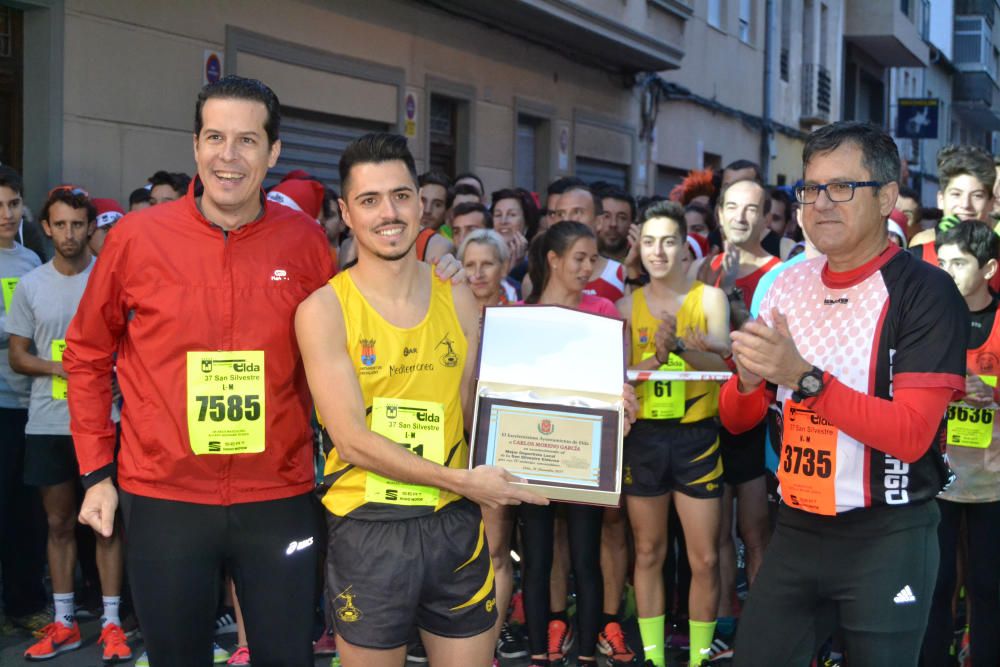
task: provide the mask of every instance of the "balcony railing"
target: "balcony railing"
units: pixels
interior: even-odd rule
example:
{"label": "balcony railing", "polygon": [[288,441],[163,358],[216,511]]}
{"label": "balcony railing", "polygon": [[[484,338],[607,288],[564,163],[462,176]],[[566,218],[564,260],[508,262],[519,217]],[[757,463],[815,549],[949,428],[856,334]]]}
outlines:
{"label": "balcony railing", "polygon": [[825,67],[817,64],[804,64],[802,82],[802,116],[801,120],[803,124],[812,124],[830,121],[832,91],[832,85],[830,73]]}

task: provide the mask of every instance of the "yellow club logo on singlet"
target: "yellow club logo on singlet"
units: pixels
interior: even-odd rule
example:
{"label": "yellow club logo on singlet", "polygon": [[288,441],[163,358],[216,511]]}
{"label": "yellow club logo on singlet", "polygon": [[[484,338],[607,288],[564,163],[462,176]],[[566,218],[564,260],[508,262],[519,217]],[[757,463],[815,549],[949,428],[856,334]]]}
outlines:
{"label": "yellow club logo on singlet", "polygon": [[452,368],[456,367],[459,361],[459,357],[454,350],[454,342],[450,338],[450,334],[446,334],[444,338],[440,341],[436,347],[437,348],[444,346],[446,350],[440,360],[445,367]]}

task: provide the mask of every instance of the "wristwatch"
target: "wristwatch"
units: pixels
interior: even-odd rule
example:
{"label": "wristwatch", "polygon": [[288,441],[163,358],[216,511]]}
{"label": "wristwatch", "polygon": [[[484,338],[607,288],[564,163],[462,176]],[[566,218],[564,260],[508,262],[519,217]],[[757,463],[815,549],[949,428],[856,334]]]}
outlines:
{"label": "wristwatch", "polygon": [[672,353],[678,356],[686,352],[686,346],[681,338],[677,338],[675,342],[675,347]]}
{"label": "wristwatch", "polygon": [[798,381],[798,389],[792,399],[798,401],[804,398],[813,398],[819,395],[822,391],[825,385],[823,371],[815,366],[801,376]]}

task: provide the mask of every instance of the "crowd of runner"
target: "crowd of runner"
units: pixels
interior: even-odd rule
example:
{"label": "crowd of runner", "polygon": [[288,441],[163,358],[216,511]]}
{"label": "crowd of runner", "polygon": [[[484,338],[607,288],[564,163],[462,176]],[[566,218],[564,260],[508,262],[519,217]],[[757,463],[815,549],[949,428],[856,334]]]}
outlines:
{"label": "crowd of runner", "polygon": [[[345,147],[338,191],[297,170],[265,192],[261,186],[280,155],[280,103],[266,84],[228,76],[197,97],[194,133],[195,176],[159,170],[122,205],[76,184],[57,185],[44,198],[25,191],[19,173],[0,165],[0,327],[5,354],[0,354],[0,567],[5,631],[35,634],[24,658],[39,662],[82,647],[78,615],[101,618],[97,649],[105,663],[187,667],[216,663],[305,666],[325,654],[346,667],[428,662],[435,667],[485,666],[516,658],[532,665],[709,665],[996,667],[1000,664],[1000,393],[1000,265],[1000,162],[977,146],[948,146],[937,155],[938,208],[927,208],[906,184],[894,140],[876,126],[845,121],[820,128],[805,141],[802,178],[793,186],[763,184],[758,164],[741,159],[718,171],[694,170],[671,192],[637,199],[616,185],[564,177],[538,193],[510,187],[490,193],[476,174],[418,173],[404,137],[368,134]],[[728,373],[730,380],[652,380],[623,386],[626,422],[619,507],[547,501],[498,467],[468,465],[482,309],[522,303],[556,305],[623,320],[628,369]],[[237,646],[228,652],[215,639],[236,630]],[[139,632],[146,652],[132,655]]]}

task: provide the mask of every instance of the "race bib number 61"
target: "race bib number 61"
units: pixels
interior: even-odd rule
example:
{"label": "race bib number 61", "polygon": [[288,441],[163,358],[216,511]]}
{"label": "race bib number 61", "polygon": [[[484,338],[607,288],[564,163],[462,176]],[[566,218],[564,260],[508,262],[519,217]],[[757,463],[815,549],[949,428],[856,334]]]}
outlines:
{"label": "race bib number 61", "polygon": [[263,351],[188,351],[187,356],[187,392],[186,396],[188,429],[192,449],[195,454],[234,454],[263,452],[265,448],[265,356]]}

